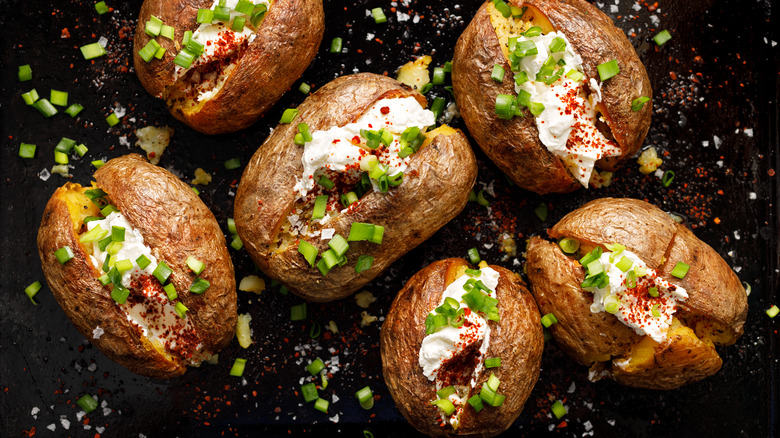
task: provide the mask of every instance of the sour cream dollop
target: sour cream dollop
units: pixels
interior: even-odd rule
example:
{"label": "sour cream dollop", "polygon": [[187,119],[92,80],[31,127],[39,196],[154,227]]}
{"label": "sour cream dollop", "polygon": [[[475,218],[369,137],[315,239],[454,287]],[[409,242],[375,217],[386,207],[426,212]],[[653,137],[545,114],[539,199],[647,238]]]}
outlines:
{"label": "sour cream dollop", "polygon": [[[608,298],[611,294],[619,300],[618,310],[614,314],[621,322],[630,327],[639,335],[648,335],[655,341],[660,343],[665,340],[675,312],[679,304],[689,297],[686,290],[659,277],[657,271],[649,267],[635,254],[627,250],[624,250],[610,260],[613,252],[604,252],[599,259],[609,279],[609,284],[603,288],[589,288],[594,295],[591,311],[597,313],[605,311]],[[637,268],[641,271],[646,269],[646,275],[636,278],[636,287],[630,288],[626,285],[629,272],[636,272]],[[624,256],[633,263],[625,272],[616,266]],[[649,291],[651,287],[656,287],[658,291],[658,297],[650,296]],[[660,316],[654,316],[652,311],[654,306]]]}
{"label": "sour cream dollop", "polygon": [[[393,140],[389,146],[378,149],[377,157],[380,164],[388,167],[387,175],[392,176],[405,171],[411,157],[399,158],[400,146],[400,136],[407,128],[418,127],[422,133],[429,126],[434,125],[436,121],[432,111],[424,109],[414,97],[380,99],[375,103],[355,122],[343,126],[312,132],[312,140],[305,144],[302,157],[303,173],[294,188],[300,198],[306,198],[307,194],[315,187],[316,177],[325,171],[339,173],[349,172],[360,175],[360,158],[368,154],[365,139],[360,136],[361,129],[377,131],[383,128],[393,134]],[[376,184],[373,189],[378,190]]]}
{"label": "sour cream dollop", "polygon": [[[472,344],[480,343],[479,352],[483,359],[489,347],[491,330],[485,318],[477,312],[467,311],[466,316],[466,322],[460,327],[456,328],[448,325],[431,334],[424,336],[418,358],[418,362],[426,378],[430,381],[436,380],[440,370],[447,361],[457,356]],[[467,274],[462,275],[447,287],[443,293],[439,306],[449,297],[459,302],[463,308],[468,306],[462,301],[466,291],[463,286],[471,278],[481,280],[484,285],[491,290],[491,296],[494,296],[500,275],[497,271],[487,267],[481,269],[480,277],[472,277]],[[483,367],[484,360],[478,360],[469,384],[474,387]]]}
{"label": "sour cream dollop", "polygon": [[[533,37],[519,36],[517,42],[530,41],[536,45],[538,54],[522,57],[516,75],[524,71],[530,80],[515,86],[516,93],[523,90],[531,94],[530,101],[543,104],[545,109],[535,119],[540,140],[550,152],[561,158],[570,172],[583,186],[587,188],[596,161],[602,158],[619,156],[621,151],[614,141],[607,139],[598,129],[595,124],[597,117],[595,106],[601,99],[601,91],[599,83],[592,77],[588,83],[593,92],[587,97],[583,97],[585,81],[575,81],[562,74],[561,78],[549,85],[541,81],[534,80],[544,64],[551,55],[556,62],[564,60],[563,71],[567,73],[573,69],[582,72],[582,58],[575,52],[563,33],[557,31]],[[561,38],[565,43],[565,50],[555,53],[551,52],[549,47],[554,38]]]}

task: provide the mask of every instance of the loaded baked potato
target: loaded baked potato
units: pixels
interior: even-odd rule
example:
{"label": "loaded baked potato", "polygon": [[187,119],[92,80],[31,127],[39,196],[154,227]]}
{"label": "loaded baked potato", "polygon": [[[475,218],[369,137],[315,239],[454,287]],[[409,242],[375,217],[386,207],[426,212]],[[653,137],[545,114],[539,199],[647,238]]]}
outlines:
{"label": "loaded baked potato", "polygon": [[519,276],[509,270],[482,262],[479,268],[473,270],[464,259],[448,259],[431,264],[413,276],[395,298],[381,328],[380,341],[384,379],[400,412],[417,430],[432,436],[462,435],[488,437],[496,435],[507,429],[519,415],[539,375],[544,340],[537,306]]}
{"label": "loaded baked potato", "polygon": [[624,385],[643,388],[670,389],[703,379],[717,372],[723,363],[714,346],[733,344],[742,333],[747,313],[746,293],[738,278],[725,261],[709,246],[694,236],[692,232],[655,206],[639,200],[606,198],[593,201],[570,213],[549,230],[549,237],[561,240],[558,244],[534,236],[528,245],[526,268],[532,291],[542,314],[552,313],[558,322],[549,327],[558,345],[579,363],[590,366],[591,378],[609,377]]}
{"label": "loaded baked potato", "polygon": [[566,193],[591,184],[599,186],[611,178],[611,173],[594,172],[594,166],[612,172],[618,164],[638,151],[650,126],[652,90],[646,71],[625,35],[597,8],[583,0],[513,0],[507,3],[498,0],[485,2],[457,42],[452,65],[452,79],[458,108],[471,134],[490,159],[519,186],[537,193]]}
{"label": "loaded baked potato", "polygon": [[238,234],[255,262],[265,273],[283,283],[296,294],[312,301],[329,301],[347,296],[375,277],[402,255],[428,238],[463,209],[476,177],[476,161],[465,134],[444,125],[427,131],[436,122],[433,113],[424,109],[426,101],[422,95],[385,76],[365,73],[342,77],[330,82],[304,101],[296,110],[288,110],[280,124],[257,151],[244,171],[237,193],[234,212]]}
{"label": "loaded baked potato", "polygon": [[294,81],[298,79],[316,54],[324,33],[324,18],[322,0],[200,0],[190,1],[145,0],[140,11],[134,44],[134,65],[141,84],[153,95],[163,99],[174,116],[194,129],[206,134],[218,134],[238,131],[251,125],[286,92]]}
{"label": "loaded baked potato", "polygon": [[227,344],[236,332],[236,298],[233,266],[225,245],[225,239],[213,215],[193,191],[168,171],[150,164],[138,155],[132,154],[110,160],[95,172],[92,187],[68,183],[56,190],[46,206],[37,239],[38,248],[44,273],[55,298],[80,332],[108,357],[136,373],[155,378],[168,378],[184,374],[188,365],[198,365]]}

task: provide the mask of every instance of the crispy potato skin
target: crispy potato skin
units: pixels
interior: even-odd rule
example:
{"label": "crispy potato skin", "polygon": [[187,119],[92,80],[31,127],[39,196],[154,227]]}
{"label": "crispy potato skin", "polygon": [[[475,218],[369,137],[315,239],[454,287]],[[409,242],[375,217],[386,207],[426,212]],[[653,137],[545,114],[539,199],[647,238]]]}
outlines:
{"label": "crispy potato skin", "polygon": [[[556,243],[533,237],[527,249],[527,271],[532,292],[543,314],[553,312],[560,323],[550,327],[558,345],[579,363],[591,366],[595,371],[606,370],[617,382],[630,386],[655,389],[672,389],[704,378],[717,372],[722,362],[711,341],[697,338],[687,327],[671,328],[667,340],[660,344],[648,341],[607,313],[591,314],[592,294],[579,287],[584,278],[584,271],[577,261],[567,258]],[[725,330],[726,344],[733,343],[742,333],[747,311],[747,298],[740,281],[728,265],[713,249],[656,207],[639,200],[603,198],[591,202],[567,215],[548,232],[551,238],[573,237],[588,245],[620,243],[640,257],[664,279],[685,288],[690,297],[681,303],[678,313],[681,319],[696,318],[713,323]],[[688,274],[681,280],[669,274],[679,260],[691,265]],[[620,366],[626,359],[635,358],[643,345],[650,359],[630,367]]]}
{"label": "crispy potato skin", "polygon": [[[175,117],[196,130],[205,134],[219,134],[233,132],[246,128],[253,123],[281,97],[302,74],[316,54],[324,33],[324,16],[322,0],[274,0],[254,38],[219,92],[195,113],[184,113],[179,109],[169,108]],[[154,96],[161,96],[164,90],[174,83],[174,58],[180,49],[175,45],[180,43],[185,31],[198,29],[196,18],[198,8],[211,8],[212,0],[146,0],[143,4],[139,16],[134,45],[134,63],[137,74],[143,86]],[[166,51],[163,59],[146,62],[137,54],[151,38],[145,33],[146,22],[153,15],[175,28],[175,42],[163,37],[155,38]]]}
{"label": "crispy potato skin", "polygon": [[[572,192],[581,186],[568,172],[559,158],[549,152],[539,139],[534,117],[524,108],[524,116],[505,121],[495,115],[495,99],[498,94],[514,94],[514,76],[502,51],[487,8],[490,2],[485,2],[457,42],[453,59],[453,85],[459,110],[470,132],[480,146],[502,171],[521,187],[542,194]],[[519,7],[530,6],[543,14],[557,30],[564,33],[583,60],[583,68],[588,77],[598,78],[597,65],[616,58],[620,67],[620,73],[602,84],[602,97],[612,134],[624,153],[615,160],[602,160],[597,164],[603,169],[614,170],[619,162],[628,158],[638,151],[649,129],[652,107],[649,101],[638,113],[631,110],[631,101],[641,96],[652,97],[652,91],[646,70],[622,31],[616,28],[608,17],[592,5],[582,0],[536,0],[526,1],[512,0],[511,4]],[[503,81],[499,84],[490,78],[494,64],[500,64],[505,70]]]}
{"label": "crispy potato skin", "polygon": [[[111,160],[95,173],[96,185],[108,193],[114,203],[133,226],[140,231],[155,257],[165,261],[173,271],[169,281],[174,284],[207,351],[216,352],[230,342],[235,332],[236,316],[235,282],[232,263],[226,248],[224,237],[213,215],[189,187],[169,172],[150,164],[136,153]],[[186,365],[176,360],[169,360],[155,350],[136,330],[110,296],[110,287],[101,285],[97,279],[102,274],[90,263],[88,255],[79,241],[66,204],[62,197],[66,188],[59,188],[46,206],[38,236],[38,247],[45,276],[55,297],[79,331],[110,358],[136,373],[155,378],[170,378],[185,373]],[[212,284],[203,295],[186,293],[196,277],[185,264],[190,255],[205,263],[207,267],[200,276]],[[74,251],[74,258],[61,266],[53,252],[67,244]],[[106,331],[99,339],[93,339],[92,331],[98,325]]]}
{"label": "crispy potato skin", "polygon": [[[304,148],[295,145],[293,140],[300,122],[308,123],[311,132],[354,122],[376,101],[386,97],[414,97],[424,105],[426,99],[392,79],[374,74],[358,74],[339,78],[327,84],[299,105],[299,114],[293,123],[278,126],[254,155],[244,171],[237,193],[234,214],[238,233],[256,264],[267,274],[283,283],[296,294],[310,301],[330,301],[348,296],[375,277],[402,255],[428,238],[463,209],[476,177],[476,161],[465,135],[458,130],[451,135],[439,135],[413,155],[402,184],[386,193],[370,192],[348,210],[330,220],[327,227],[346,237],[353,222],[363,222],[386,226],[382,245],[365,242],[350,242],[347,266],[333,269],[324,278],[316,267],[311,267],[298,252],[297,242],[282,251],[273,251],[280,230],[297,198],[293,188],[303,171],[301,159]],[[373,255],[374,262],[371,268],[357,275],[353,268],[359,254]],[[306,238],[321,251],[327,249],[327,242],[320,239]]]}
{"label": "crispy potato skin", "polygon": [[492,372],[501,380],[500,393],[507,395],[504,404],[497,408],[487,407],[477,414],[468,406],[462,415],[460,428],[454,433],[449,426],[445,428],[438,425],[440,417],[438,408],[428,403],[436,398],[435,385],[424,376],[418,362],[418,356],[425,334],[425,319],[428,313],[438,305],[444,290],[454,278],[452,272],[469,265],[462,259],[447,259],[433,263],[414,275],[394,299],[381,330],[380,340],[384,379],[399,410],[410,423],[421,432],[433,436],[458,435],[480,437],[495,436],[508,428],[519,415],[539,375],[541,357],[544,341],[537,307],[520,277],[505,268],[489,266],[501,274],[496,293],[498,299],[501,318],[499,323],[490,322],[491,334],[487,357],[501,357],[501,367],[483,371],[472,393],[477,393]]}

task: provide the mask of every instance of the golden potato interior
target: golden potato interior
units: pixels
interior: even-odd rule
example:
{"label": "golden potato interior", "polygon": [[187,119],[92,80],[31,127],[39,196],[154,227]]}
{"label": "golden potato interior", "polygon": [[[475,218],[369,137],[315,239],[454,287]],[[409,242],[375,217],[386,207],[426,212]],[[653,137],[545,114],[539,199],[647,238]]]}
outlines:
{"label": "golden potato interior", "polygon": [[[100,216],[100,209],[90,199],[85,193],[91,187],[84,187],[75,183],[66,183],[59,193],[60,198],[65,202],[71,217],[71,221],[73,225],[73,229],[76,234],[82,234],[84,225],[84,219],[91,216]],[[91,253],[91,249],[89,250],[85,249],[86,252]]]}

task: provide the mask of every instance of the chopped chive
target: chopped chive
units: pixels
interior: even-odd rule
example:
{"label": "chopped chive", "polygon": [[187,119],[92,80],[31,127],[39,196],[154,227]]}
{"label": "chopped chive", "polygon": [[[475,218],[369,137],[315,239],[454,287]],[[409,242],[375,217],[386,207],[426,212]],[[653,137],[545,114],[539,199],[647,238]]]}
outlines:
{"label": "chopped chive", "polygon": [[294,118],[298,115],[299,111],[297,108],[287,108],[283,113],[279,123],[285,123],[283,124],[291,123]]}
{"label": "chopped chive", "polygon": [[503,80],[505,72],[505,69],[499,64],[494,64],[491,75],[491,79],[497,82],[501,83]]}
{"label": "chopped chive", "polygon": [[165,284],[165,283],[172,273],[172,271],[167,265],[164,261],[160,261],[156,268],[152,274],[161,284]]}
{"label": "chopped chive", "polygon": [[105,14],[105,13],[109,12],[109,8],[106,4],[105,1],[100,1],[95,3],[94,7],[98,14],[101,15]]}
{"label": "chopped chive", "polygon": [[493,368],[500,367],[501,365],[501,358],[499,357],[496,357],[492,358],[487,358],[485,361],[485,367],[488,368]]}
{"label": "chopped chive", "polygon": [[39,292],[42,287],[42,285],[40,281],[35,281],[35,282],[31,284],[24,289],[25,294],[26,294],[34,306],[38,304],[34,299],[34,296]]}
{"label": "chopped chive", "polygon": [[356,392],[355,395],[358,400],[360,404],[364,409],[368,410],[372,408],[374,404],[374,400],[372,391],[369,386],[365,386]]}
{"label": "chopped chive", "polygon": [[445,416],[449,416],[455,411],[455,407],[453,403],[448,399],[435,399],[431,403],[439,408]]}
{"label": "chopped chive", "polygon": [[80,50],[85,60],[89,60],[97,58],[106,55],[106,51],[104,47],[97,42],[89,44],[80,47]]}
{"label": "chopped chive", "polygon": [[186,263],[189,268],[197,275],[198,275],[203,271],[205,267],[205,263],[199,260],[192,256],[188,256],[187,260],[186,258]]}
{"label": "chopped chive", "polygon": [[316,358],[315,360],[311,362],[306,366],[306,370],[309,371],[312,376],[317,376],[325,367],[324,363],[320,358]]}
{"label": "chopped chive", "polygon": [[183,319],[186,318],[186,313],[189,309],[180,301],[175,304],[175,305],[174,309],[178,316]]}
{"label": "chopped chive", "polygon": [[163,23],[158,17],[152,15],[149,20],[146,21],[145,26],[145,33],[151,37],[155,37],[160,34]]}
{"label": "chopped chive", "polygon": [[324,217],[326,212],[328,199],[329,199],[329,195],[318,195],[315,199],[314,206],[312,212],[312,219],[320,219]]}
{"label": "chopped chive", "polygon": [[433,70],[432,80],[431,81],[432,85],[440,85],[444,83],[445,82],[446,74],[444,68],[440,67],[435,67]]}
{"label": "chopped chive", "polygon": [[319,398],[317,389],[314,383],[309,382],[301,386],[301,392],[305,402],[308,403],[315,400]]}
{"label": "chopped chive", "polygon": [[430,110],[434,113],[434,118],[437,120],[444,109],[446,101],[446,99],[441,97],[435,97],[432,105]]}
{"label": "chopped chive", "polygon": [[192,293],[197,294],[201,294],[205,292],[210,286],[210,282],[197,276],[195,282],[191,286],[189,290]]}
{"label": "chopped chive", "polygon": [[28,81],[32,79],[32,70],[29,64],[25,64],[18,67],[18,78],[19,82],[23,82]]}
{"label": "chopped chive", "polygon": [[371,10],[371,13],[374,19],[375,23],[379,24],[387,22],[387,18],[382,8],[378,7]]}
{"label": "chopped chive", "polygon": [[328,243],[329,246],[338,257],[342,257],[346,252],[349,248],[349,245],[344,237],[336,233]]}
{"label": "chopped chive", "polygon": [[534,210],[534,212],[538,218],[542,221],[546,220],[548,216],[548,208],[546,204],[544,203],[540,203]]}
{"label": "chopped chive", "polygon": [[202,8],[197,10],[196,22],[200,24],[209,24],[213,21],[214,17],[214,10]]}
{"label": "chopped chive", "polygon": [[468,255],[469,260],[472,265],[477,265],[481,262],[481,258],[478,251],[476,247],[474,247],[469,249],[467,253]]}
{"label": "chopped chive", "polygon": [[103,160],[95,160],[91,162],[91,165],[97,169],[101,168],[105,163]]}
{"label": "chopped chive", "polygon": [[304,82],[302,82],[299,86],[298,90],[302,93],[308,95],[311,90],[311,86],[308,84]]}
{"label": "chopped chive", "polygon": [[238,16],[233,19],[233,23],[232,24],[231,29],[236,32],[240,32],[243,31],[245,25],[246,19],[246,17],[244,17]]}
{"label": "chopped chive", "polygon": [[420,89],[419,92],[424,95],[428,93],[433,87],[433,84],[429,82],[429,83],[424,84]]}
{"label": "chopped chive", "polygon": [[310,266],[314,266],[314,263],[318,254],[317,248],[305,240],[301,240],[299,244],[298,249],[299,253],[303,255],[305,260],[309,263]]}
{"label": "chopped chive", "polygon": [[527,105],[529,110],[534,116],[538,116],[543,112],[545,108],[543,104],[538,102],[531,102]]}
{"label": "chopped chive", "polygon": [[28,92],[22,94],[23,99],[27,105],[31,105],[35,103],[39,98],[39,96],[36,89],[33,89]]}
{"label": "chopped chive", "polygon": [[74,150],[79,157],[83,157],[88,151],[88,149],[85,144],[80,144],[76,146],[75,146]]}
{"label": "chopped chive", "polygon": [[472,407],[477,412],[481,411],[484,407],[481,397],[477,394],[475,394],[475,395],[468,399],[468,402]]}
{"label": "chopped chive", "polygon": [[670,274],[675,277],[681,279],[685,277],[689,270],[690,266],[687,264],[683,262],[678,262],[673,269]]}
{"label": "chopped chive", "polygon": [[237,158],[232,158],[224,162],[224,166],[226,170],[233,170],[239,168],[241,165],[239,158],[235,157]]}
{"label": "chopped chive", "polygon": [[342,43],[343,41],[341,37],[336,37],[332,39],[331,44],[329,51],[331,53],[341,53],[342,51]]}
{"label": "chopped chive", "polygon": [[93,411],[98,407],[98,403],[90,394],[85,394],[76,401],[77,405],[88,414]]}
{"label": "chopped chive", "polygon": [[598,65],[597,68],[599,75],[601,81],[604,81],[618,74],[620,70],[616,59]]}
{"label": "chopped chive", "polygon": [[662,30],[657,34],[653,37],[653,41],[659,46],[661,46],[670,40],[672,37],[668,30]]}
{"label": "chopped chive", "polygon": [[563,252],[567,254],[573,254],[578,250],[580,246],[580,242],[576,239],[567,237],[563,239],[558,243]]}
{"label": "chopped chive", "polygon": [[324,175],[318,180],[319,184],[325,188],[325,189],[330,190],[335,186],[335,183],[330,179]]}
{"label": "chopped chive", "polygon": [[542,315],[541,321],[542,325],[546,328],[548,328],[552,325],[558,323],[557,319],[553,313],[548,313],[543,316]]}
{"label": "chopped chive", "polygon": [[552,40],[552,41],[549,46],[550,52],[553,53],[557,53],[565,51],[566,45],[565,41],[561,38],[557,37]]}
{"label": "chopped chive", "polygon": [[241,239],[238,235],[235,235],[233,239],[230,244],[233,249],[238,250],[242,249],[243,247],[243,243]]}
{"label": "chopped chive", "polygon": [[37,146],[34,144],[29,144],[22,142],[19,149],[19,157],[31,159],[34,158]]}
{"label": "chopped chive", "polygon": [[661,183],[665,188],[670,186],[675,176],[675,172],[669,170],[664,173],[664,174],[661,180]]}
{"label": "chopped chive", "polygon": [[107,118],[106,116],[106,121],[111,128],[119,123],[119,119],[115,112],[112,112]]}
{"label": "chopped chive", "polygon": [[63,246],[54,252],[55,256],[60,264],[64,264],[73,258],[74,254],[72,250],[69,246]]}
{"label": "chopped chive", "polygon": [[163,288],[169,300],[173,301],[174,300],[178,298],[178,294],[176,290],[174,284],[170,283],[163,287]]}
{"label": "chopped chive", "polygon": [[44,117],[48,118],[58,113],[58,110],[50,103],[48,99],[42,98],[32,103],[32,106],[37,109],[40,113],[44,115]]}
{"label": "chopped chive", "polygon": [[631,102],[631,107],[633,112],[637,112],[641,110],[644,106],[644,104],[650,100],[650,98],[646,96],[641,96]]}
{"label": "chopped chive", "polygon": [[254,9],[255,5],[249,0],[239,0],[235,7],[234,11],[247,15],[251,15]]}
{"label": "chopped chive", "polygon": [[138,51],[138,55],[146,62],[150,62],[152,58],[156,55],[158,49],[163,48],[152,38],[142,49]]}
{"label": "chopped chive", "polygon": [[777,305],[773,305],[768,309],[766,310],[766,314],[771,318],[773,318],[777,316],[780,311],[780,307],[779,309]]}
{"label": "chopped chive", "polygon": [[239,377],[243,375],[245,368],[247,360],[242,358],[236,358],[233,364],[229,373],[230,376]]}
{"label": "chopped chive", "polygon": [[229,233],[233,234],[233,235],[237,234],[237,231],[234,218],[228,218],[227,220],[227,224]]}
{"label": "chopped chive", "polygon": [[357,260],[355,267],[355,273],[359,273],[363,272],[367,270],[373,265],[374,257],[369,255],[360,255]]}
{"label": "chopped chive", "polygon": [[551,407],[551,410],[557,419],[559,419],[565,415],[567,414],[566,409],[564,405],[562,404],[560,400],[556,400]]}
{"label": "chopped chive", "polygon": [[306,303],[302,303],[298,305],[291,306],[291,321],[300,321],[306,319],[307,315],[307,308]]}
{"label": "chopped chive", "polygon": [[321,398],[318,398],[315,402],[314,407],[315,409],[324,413],[328,412],[329,403],[328,401]]}
{"label": "chopped chive", "polygon": [[68,94],[67,92],[59,91],[60,90],[51,89],[50,94],[50,102],[54,105],[63,106],[67,106]]}

